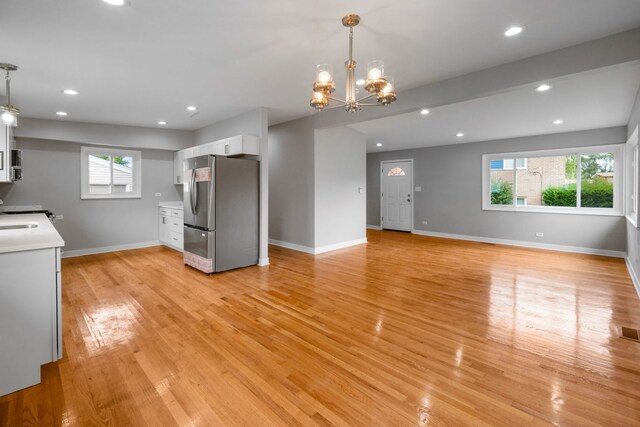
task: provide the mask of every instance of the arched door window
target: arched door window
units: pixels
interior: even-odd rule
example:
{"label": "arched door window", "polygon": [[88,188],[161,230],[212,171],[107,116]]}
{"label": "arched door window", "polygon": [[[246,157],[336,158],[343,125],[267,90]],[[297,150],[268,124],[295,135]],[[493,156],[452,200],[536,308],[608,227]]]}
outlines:
{"label": "arched door window", "polygon": [[406,175],[405,171],[401,168],[400,167],[397,167],[390,169],[387,176],[391,177],[394,176],[404,176]]}

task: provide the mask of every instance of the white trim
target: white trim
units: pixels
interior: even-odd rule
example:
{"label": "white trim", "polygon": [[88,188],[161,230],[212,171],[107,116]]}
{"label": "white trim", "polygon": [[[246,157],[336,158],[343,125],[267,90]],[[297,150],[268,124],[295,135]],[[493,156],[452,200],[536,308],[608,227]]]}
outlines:
{"label": "white trim", "polygon": [[357,245],[363,244],[367,244],[367,239],[363,238],[339,243],[315,248],[277,240],[275,239],[269,239],[269,244],[286,248],[314,255],[320,254]]}
{"label": "white trim", "polygon": [[625,187],[624,191],[625,211],[626,217],[629,222],[634,228],[638,228],[638,223],[639,213],[637,212],[638,202],[638,198],[640,195],[640,184],[638,181],[640,175],[638,172],[639,165],[637,164],[640,157],[638,154],[638,128],[637,125],[634,131],[625,144],[626,158],[624,167],[628,168],[625,173]]}
{"label": "white trim", "polygon": [[[625,169],[625,144],[612,144],[610,145],[579,147],[518,152],[487,154],[482,154],[482,209],[488,211],[498,211],[544,213],[613,216],[623,216],[625,211],[624,183]],[[518,207],[514,205],[491,205],[490,198],[490,161],[508,158],[535,157],[543,157],[574,154],[578,155],[577,174],[580,169],[580,155],[600,152],[614,152],[615,165],[614,174],[614,208],[563,207],[535,206]],[[513,190],[514,203],[517,196],[516,173],[514,169],[514,186]],[[580,189],[581,179],[577,179],[577,203],[580,203]]]}
{"label": "white trim", "polygon": [[524,241],[484,237],[425,231],[421,230],[412,230],[413,234],[426,236],[460,240],[488,243],[539,249],[544,249],[565,252],[604,256],[619,258],[624,258],[627,254],[623,251],[619,251],[591,248],[551,244],[539,243]]}
{"label": "white trim", "polygon": [[358,239],[339,243],[315,248],[315,254],[319,254],[328,252],[349,247],[368,243],[367,238],[361,238],[363,239]]}
{"label": "white trim", "polygon": [[640,281],[631,261],[628,257],[625,257],[625,262],[630,276],[635,289],[638,296],[640,299]]}
{"label": "white trim", "polygon": [[270,262],[268,257],[264,258],[260,258],[258,264],[258,266],[266,266],[270,265]]}
{"label": "white trim", "polygon": [[383,218],[384,204],[382,196],[383,188],[382,182],[384,173],[382,169],[384,163],[410,162],[411,166],[410,182],[411,200],[411,207],[410,211],[411,215],[410,222],[410,227],[413,227],[414,221],[415,194],[414,189],[414,158],[409,159],[389,160],[384,160],[380,162],[380,193],[379,197],[380,201],[380,229],[383,229]]}
{"label": "white trim", "polygon": [[127,250],[144,248],[163,245],[159,241],[155,240],[157,241],[152,241],[128,244],[101,247],[68,251],[62,251],[62,258],[69,258],[82,256],[96,254]]}
{"label": "white trim", "polygon": [[305,246],[287,242],[281,241],[274,239],[269,239],[269,244],[294,250],[310,254],[314,254],[314,249],[310,247]]}
{"label": "white trim", "polygon": [[367,225],[366,227],[367,229],[378,230],[382,230],[382,227],[379,225]]}

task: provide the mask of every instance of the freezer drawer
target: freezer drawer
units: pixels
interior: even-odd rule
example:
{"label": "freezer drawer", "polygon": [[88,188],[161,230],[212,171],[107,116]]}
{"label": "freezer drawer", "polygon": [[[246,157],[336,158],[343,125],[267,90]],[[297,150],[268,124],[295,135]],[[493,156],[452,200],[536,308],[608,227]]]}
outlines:
{"label": "freezer drawer", "polygon": [[215,249],[215,231],[206,231],[186,226],[185,225],[183,238],[184,242],[184,251],[208,259],[214,259]]}

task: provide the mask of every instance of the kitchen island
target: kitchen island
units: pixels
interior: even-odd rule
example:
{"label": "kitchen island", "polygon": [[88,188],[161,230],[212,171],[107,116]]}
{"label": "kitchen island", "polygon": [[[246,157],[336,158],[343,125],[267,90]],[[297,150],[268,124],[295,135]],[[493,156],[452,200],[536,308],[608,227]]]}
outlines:
{"label": "kitchen island", "polygon": [[64,242],[45,214],[31,214],[29,215],[0,215],[0,396],[40,383],[40,365],[59,360],[62,356],[61,285],[61,268],[60,255]]}

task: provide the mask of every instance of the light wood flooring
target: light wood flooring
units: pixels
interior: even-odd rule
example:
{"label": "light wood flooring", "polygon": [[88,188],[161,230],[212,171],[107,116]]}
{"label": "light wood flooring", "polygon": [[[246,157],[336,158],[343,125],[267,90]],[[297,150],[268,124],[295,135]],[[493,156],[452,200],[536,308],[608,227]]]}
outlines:
{"label": "light wood flooring", "polygon": [[180,253],[159,247],[66,259],[63,264],[64,359],[42,367],[43,384],[0,398],[0,426],[75,426],[112,425],[204,426],[333,425],[382,426],[435,425],[439,426],[528,425],[619,426],[640,425],[640,344],[618,338],[618,325],[640,328],[640,304],[623,260],[426,237],[394,232],[368,231],[369,244],[315,256],[271,246],[270,267],[253,267],[207,276],[183,265]]}

